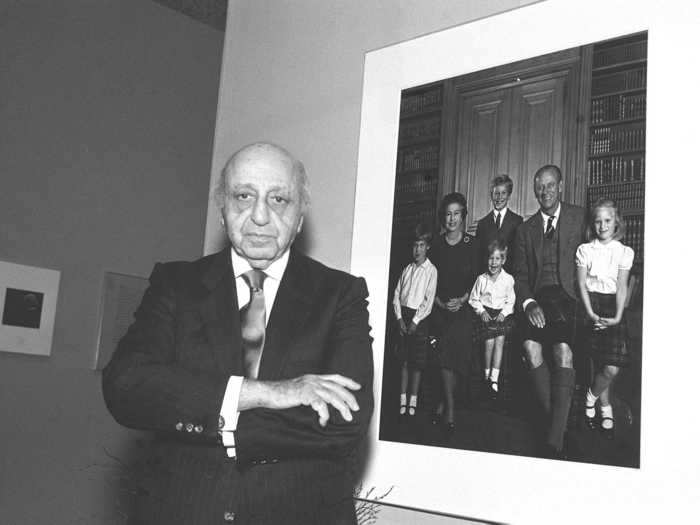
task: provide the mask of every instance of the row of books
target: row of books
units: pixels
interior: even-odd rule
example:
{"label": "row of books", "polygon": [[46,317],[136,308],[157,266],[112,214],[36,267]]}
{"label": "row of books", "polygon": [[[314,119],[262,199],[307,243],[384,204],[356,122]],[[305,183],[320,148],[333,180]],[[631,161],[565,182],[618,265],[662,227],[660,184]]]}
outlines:
{"label": "row of books", "polygon": [[596,154],[634,150],[643,150],[645,146],[645,126],[621,127],[611,127],[592,128],[591,133],[589,147],[590,154]]}
{"label": "row of books", "polygon": [[413,177],[399,177],[396,182],[395,191],[397,196],[404,195],[422,194],[426,196],[433,196],[436,194],[438,182],[436,178],[425,175],[420,175]]}
{"label": "row of books", "polygon": [[612,73],[607,75],[595,76],[592,83],[592,95],[594,96],[617,91],[640,89],[645,87],[647,74],[646,67],[642,68]]}
{"label": "row of books", "polygon": [[642,118],[646,115],[646,93],[639,94],[629,94],[613,95],[592,100],[591,109],[591,120],[593,124],[609,121]]}
{"label": "row of books", "polygon": [[627,62],[647,58],[647,41],[637,41],[618,46],[599,49],[594,53],[593,62],[593,68],[608,66],[622,62]]}
{"label": "row of books", "polygon": [[625,227],[626,229],[624,238],[622,242],[631,247],[634,251],[634,261],[638,264],[643,262],[644,246],[644,216],[629,216],[625,218]]}
{"label": "row of books", "polygon": [[594,185],[616,183],[621,183],[635,181],[643,181],[645,178],[645,159],[642,157],[637,157],[631,158],[618,156],[596,159],[590,159],[588,162],[588,181],[589,185]]}
{"label": "row of books", "polygon": [[397,172],[418,169],[426,169],[437,168],[439,160],[439,145],[430,145],[423,147],[400,149],[397,160]]}
{"label": "row of books", "polygon": [[440,135],[441,125],[440,117],[424,121],[422,120],[402,124],[399,133],[399,142],[403,142],[423,138],[433,137],[437,139]]}
{"label": "row of books", "polygon": [[599,198],[612,198],[616,203],[620,210],[636,210],[644,208],[644,184],[619,184],[610,186],[590,186],[588,189],[588,200],[589,206],[596,202]]}
{"label": "row of books", "polygon": [[432,226],[434,224],[435,216],[434,206],[430,205],[421,209],[416,209],[409,213],[402,213],[398,215],[395,214],[393,226],[394,232],[403,233],[407,233],[413,231],[418,224],[423,224]]}
{"label": "row of books", "polygon": [[439,109],[442,103],[441,88],[435,88],[437,89],[413,95],[402,96],[401,105],[401,116],[404,116],[432,109]]}

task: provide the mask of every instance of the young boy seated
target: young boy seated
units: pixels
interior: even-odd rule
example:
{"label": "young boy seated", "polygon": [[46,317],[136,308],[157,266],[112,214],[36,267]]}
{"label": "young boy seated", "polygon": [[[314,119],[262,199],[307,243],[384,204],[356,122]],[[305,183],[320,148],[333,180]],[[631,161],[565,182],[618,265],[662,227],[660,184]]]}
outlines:
{"label": "young boy seated", "polygon": [[478,276],[470,294],[469,303],[479,318],[479,322],[484,341],[484,349],[485,379],[494,398],[500,389],[498,384],[505,338],[512,324],[512,317],[515,301],[514,280],[512,276],[503,269],[507,256],[507,248],[502,240],[496,239],[488,244],[487,271]]}

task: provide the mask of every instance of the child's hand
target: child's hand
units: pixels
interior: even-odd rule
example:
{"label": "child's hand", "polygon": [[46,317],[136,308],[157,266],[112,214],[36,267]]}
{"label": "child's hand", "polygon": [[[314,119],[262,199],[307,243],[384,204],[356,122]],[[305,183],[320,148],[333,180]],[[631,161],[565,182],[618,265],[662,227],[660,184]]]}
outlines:
{"label": "child's hand", "polygon": [[407,331],[407,329],[405,323],[403,319],[399,319],[398,321],[399,325],[399,330],[401,334],[402,335],[406,335]]}
{"label": "child's hand", "polygon": [[484,323],[488,323],[492,320],[488,312],[484,311],[480,314],[481,319]]}
{"label": "child's hand", "polygon": [[603,327],[610,327],[619,324],[619,320],[618,320],[614,318],[601,318],[600,317],[599,322]]}
{"label": "child's hand", "polygon": [[448,310],[452,312],[456,312],[460,310],[462,306],[462,303],[459,298],[452,298],[448,300],[446,305]]}
{"label": "child's hand", "polygon": [[413,322],[411,322],[407,330],[408,335],[413,335],[416,331],[417,329],[417,325]]}
{"label": "child's hand", "polygon": [[497,322],[499,323],[503,323],[505,319],[505,316],[501,313],[499,313],[496,319]]}

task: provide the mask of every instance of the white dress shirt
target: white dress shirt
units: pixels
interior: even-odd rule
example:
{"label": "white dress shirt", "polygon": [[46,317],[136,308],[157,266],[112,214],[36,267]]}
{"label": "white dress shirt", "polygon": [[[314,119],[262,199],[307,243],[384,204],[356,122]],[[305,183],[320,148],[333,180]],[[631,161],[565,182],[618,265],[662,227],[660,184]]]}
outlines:
{"label": "white dress shirt", "polygon": [[494,208],[492,211],[494,224],[496,224],[497,218],[497,216],[500,212],[500,224],[502,227],[506,214],[506,213],[510,210],[506,207],[499,211]]}
{"label": "white dress shirt", "polygon": [[576,266],[587,268],[586,289],[590,292],[613,294],[617,293],[617,282],[619,270],[630,270],[632,266],[634,255],[633,249],[616,240],[612,240],[606,244],[601,243],[597,238],[589,243],[581,244],[578,248],[576,254]]}
{"label": "white dress shirt", "polygon": [[[238,406],[240,392],[243,382],[244,376],[230,376],[219,413],[224,420],[224,425],[221,431],[222,442],[227,448],[227,455],[235,458],[235,445],[234,432],[236,428],[239,415]],[[272,309],[282,277],[287,266],[289,257],[289,250],[273,263],[265,270],[266,277],[263,282],[263,290],[266,310],[268,314]],[[236,287],[238,306],[240,310],[250,302],[250,288],[242,275],[253,269],[248,262],[231,248],[231,257]],[[266,314],[266,325],[269,318]],[[237,311],[234,315],[238,315]]]}
{"label": "white dress shirt", "polygon": [[504,317],[513,314],[515,301],[514,278],[508,273],[502,269],[494,281],[488,272],[479,275],[471,291],[469,298],[469,303],[477,314],[480,315],[485,311],[484,306],[495,309],[500,309]]}
{"label": "white dress shirt", "polygon": [[[552,226],[555,230],[557,227],[561,210],[561,203],[559,203],[556,210],[553,215],[554,219]],[[543,220],[543,232],[547,233],[546,232],[547,228],[547,224],[550,217],[551,216],[540,210],[541,215]]]}
{"label": "white dress shirt", "polygon": [[400,277],[395,290],[393,302],[394,312],[397,320],[402,319],[401,306],[416,310],[412,322],[417,325],[431,313],[436,291],[438,273],[436,268],[428,258],[419,266],[414,262],[406,266]]}

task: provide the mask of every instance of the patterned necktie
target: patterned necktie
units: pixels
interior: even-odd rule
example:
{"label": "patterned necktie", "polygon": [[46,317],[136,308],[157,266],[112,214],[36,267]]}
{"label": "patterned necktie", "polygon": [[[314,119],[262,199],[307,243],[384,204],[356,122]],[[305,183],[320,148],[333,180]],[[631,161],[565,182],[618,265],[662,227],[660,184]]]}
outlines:
{"label": "patterned necktie", "polygon": [[266,311],[263,284],[266,274],[260,270],[254,269],[242,275],[250,289],[250,302],[240,310],[245,376],[253,379],[257,378],[261,355],[264,345],[266,322]]}
{"label": "patterned necktie", "polygon": [[497,212],[496,217],[496,225],[497,229],[500,229],[501,225],[501,213],[499,212]]}
{"label": "patterned necktie", "polygon": [[553,216],[549,216],[546,228],[545,236],[546,238],[551,239],[554,233],[554,229],[553,224],[555,217]]}

